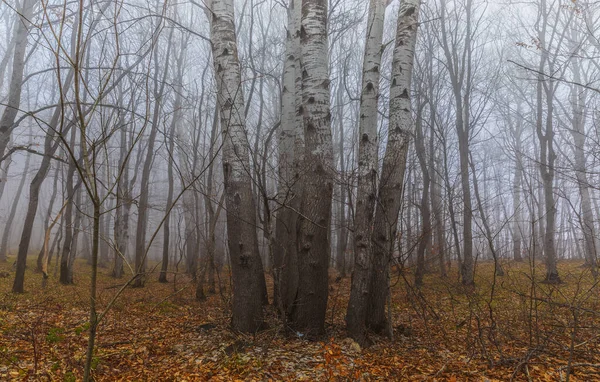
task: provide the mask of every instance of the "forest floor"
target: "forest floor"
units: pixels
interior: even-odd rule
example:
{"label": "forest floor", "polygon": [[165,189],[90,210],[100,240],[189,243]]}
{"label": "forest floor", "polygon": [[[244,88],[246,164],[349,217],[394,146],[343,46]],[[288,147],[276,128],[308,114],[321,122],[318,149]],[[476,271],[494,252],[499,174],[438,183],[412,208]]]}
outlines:
{"label": "forest floor", "polygon": [[[477,267],[476,289],[466,290],[458,283],[455,265],[447,279],[431,272],[420,292],[413,288],[410,272],[393,272],[392,312],[395,338],[373,338],[374,345],[363,350],[344,335],[344,317],[351,279],[331,280],[327,326],[328,335],[320,342],[310,342],[285,334],[272,307],[266,307],[270,328],[253,336],[234,333],[229,327],[229,287],[201,302],[195,301],[193,283],[183,274],[166,284],[159,284],[153,274],[144,289],[126,289],[99,327],[93,370],[95,380],[152,381],[326,381],[382,380],[387,381],[567,381],[600,380],[600,303],[599,290],[588,269],[581,268],[579,262],[562,262],[559,269],[564,283],[556,286],[541,283],[544,274],[542,264],[533,268],[527,263],[506,263],[504,277],[494,277],[493,264],[482,262]],[[25,294],[15,295],[10,292],[13,278],[10,263],[1,264],[0,277],[0,380],[40,380],[81,381],[87,340],[89,278],[85,262],[77,264],[76,285],[64,287],[53,276],[45,289],[41,289],[41,275],[33,273],[33,264],[28,267]],[[101,308],[108,303],[124,281],[110,278],[108,269],[100,269],[98,302]]]}

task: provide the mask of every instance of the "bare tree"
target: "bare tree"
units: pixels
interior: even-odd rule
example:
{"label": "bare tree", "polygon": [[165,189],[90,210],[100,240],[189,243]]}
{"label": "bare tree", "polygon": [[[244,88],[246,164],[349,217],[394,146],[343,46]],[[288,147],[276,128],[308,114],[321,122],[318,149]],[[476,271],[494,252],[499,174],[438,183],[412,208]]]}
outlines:
{"label": "bare tree", "polygon": [[399,9],[397,27],[392,66],[392,75],[390,87],[390,116],[386,149],[382,167],[378,195],[375,208],[374,227],[371,239],[373,251],[373,267],[371,272],[369,306],[367,317],[367,324],[374,332],[386,332],[391,336],[391,323],[386,316],[385,308],[389,293],[389,265],[396,238],[398,215],[401,204],[401,198],[408,150],[411,136],[414,132],[411,99],[411,81],[417,33],[420,0],[407,0],[402,3]]}
{"label": "bare tree", "polygon": [[304,156],[302,160],[303,186],[297,232],[297,256],[298,288],[291,308],[290,323],[295,330],[310,337],[319,336],[324,333],[324,328],[328,294],[328,269],[331,251],[329,238],[333,185],[333,167],[332,140],[330,123],[331,119],[329,92],[330,84],[328,69],[327,0],[304,0],[302,4],[301,35],[302,106],[299,110],[303,116],[303,126],[305,145]]}
{"label": "bare tree", "polygon": [[23,170],[23,174],[17,188],[14,200],[13,200],[11,208],[5,224],[0,245],[0,261],[6,261],[7,259],[8,242],[10,233],[21,197],[25,183],[27,179],[27,174],[29,170],[30,163],[31,157],[31,153],[27,153],[25,163]]}
{"label": "bare tree", "polygon": [[230,254],[233,283],[233,308],[232,327],[243,332],[255,332],[263,326],[263,316],[262,305],[266,297],[266,287],[261,259],[259,254],[256,227],[256,210],[250,174],[248,166],[249,154],[248,138],[245,133],[244,102],[241,86],[241,77],[236,38],[233,0],[217,1],[209,1],[208,15],[211,25],[212,51],[218,92],[218,106],[220,110],[221,126],[223,138],[223,168],[225,181],[228,245]]}
{"label": "bare tree", "polygon": [[21,102],[22,85],[26,59],[26,52],[29,32],[32,25],[32,18],[37,0],[22,0],[18,9],[18,18],[14,25],[13,37],[14,45],[12,61],[12,70],[10,80],[8,99],[1,117],[0,118],[0,159],[4,156],[12,132],[16,117],[18,115]]}
{"label": "bare tree", "polygon": [[346,322],[349,335],[360,343],[364,343],[366,339],[366,324],[370,291],[370,282],[372,263],[372,255],[370,241],[371,236],[378,178],[377,129],[378,125],[378,107],[381,58],[383,49],[382,43],[384,22],[385,4],[384,0],[371,0],[369,5],[366,40],[362,73],[362,88],[360,108],[358,170],[358,186],[356,202],[356,210],[354,218],[354,269],[352,275],[350,298],[347,310]]}
{"label": "bare tree", "polygon": [[[473,4],[473,0],[467,0],[464,5],[465,23],[464,46],[462,46],[462,53],[458,54],[460,40],[451,37],[452,31],[448,31],[447,20],[449,12],[445,2],[441,2],[441,34],[440,39],[446,59],[446,65],[452,86],[455,105],[455,124],[458,138],[461,182],[463,203],[463,235],[462,242],[463,246],[462,255],[461,274],[463,284],[470,286],[474,284],[473,234],[472,232],[473,208],[472,204],[469,174],[469,142],[471,133],[470,110],[471,96],[473,89],[472,55]],[[458,28],[458,20],[453,27]]]}
{"label": "bare tree", "polygon": [[[288,6],[288,23],[286,33],[286,46],[281,95],[281,120],[278,133],[278,201],[280,207],[276,215],[275,227],[273,272],[274,276],[274,303],[282,310],[291,305],[297,286],[297,273],[292,274],[296,269],[296,231],[295,226],[297,218],[295,208],[299,206],[298,200],[300,195],[295,195],[294,191],[298,189],[297,179],[295,179],[295,151],[296,139],[301,140],[303,135],[301,116],[298,110],[301,100],[301,94],[298,90],[301,76],[299,64],[300,60],[300,32],[301,0],[290,0]],[[294,291],[288,295],[287,290]]]}
{"label": "bare tree", "polygon": [[161,108],[162,108],[165,95],[165,91],[166,79],[169,72],[169,64],[172,46],[174,29],[171,29],[162,67],[159,58],[159,48],[154,48],[154,66],[153,89],[154,105],[150,122],[149,120],[150,128],[146,153],[141,175],[141,187],[138,205],[138,217],[136,229],[135,266],[138,276],[132,287],[144,287],[146,276],[146,236],[147,232],[150,189],[149,185],[150,179],[150,174],[155,154],[154,148],[159,128]]}

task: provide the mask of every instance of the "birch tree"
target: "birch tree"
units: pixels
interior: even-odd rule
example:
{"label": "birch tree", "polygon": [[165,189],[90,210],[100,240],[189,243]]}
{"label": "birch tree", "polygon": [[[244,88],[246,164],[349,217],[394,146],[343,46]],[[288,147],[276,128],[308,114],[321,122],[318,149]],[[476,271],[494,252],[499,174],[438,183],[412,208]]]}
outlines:
{"label": "birch tree", "polygon": [[303,127],[305,146],[304,157],[301,163],[304,174],[301,179],[303,186],[297,232],[297,254],[298,288],[291,308],[290,325],[299,332],[310,337],[323,335],[328,295],[328,269],[331,252],[329,234],[333,188],[333,164],[329,84],[327,24],[327,0],[304,0],[302,4],[301,32],[300,36],[301,48],[302,105],[299,111],[303,117]]}
{"label": "birch tree", "polygon": [[210,21],[213,62],[218,93],[217,101],[220,112],[221,126],[223,138],[223,168],[225,185],[228,245],[230,255],[233,283],[232,327],[243,332],[255,332],[263,326],[263,313],[262,306],[266,296],[266,287],[261,259],[259,254],[256,228],[256,209],[248,165],[250,157],[248,140],[245,129],[244,100],[241,85],[241,76],[236,37],[233,0],[208,0],[208,17]]}
{"label": "birch tree", "polygon": [[295,224],[297,218],[292,205],[297,205],[298,195],[294,195],[294,190],[297,189],[294,168],[295,160],[295,146],[297,137],[303,136],[300,114],[298,112],[301,100],[301,95],[297,86],[298,80],[301,76],[299,64],[300,56],[300,32],[301,0],[290,0],[288,6],[288,23],[286,33],[286,47],[282,83],[281,122],[279,126],[278,137],[278,199],[279,209],[276,215],[275,227],[274,260],[274,303],[282,309],[289,305],[291,298],[287,298],[287,289],[295,290],[295,287],[288,288],[292,283],[293,276],[289,273],[294,267],[291,260],[296,258],[295,239],[296,235]]}
{"label": "birch tree", "polygon": [[389,122],[386,149],[383,162],[375,211],[374,227],[370,242],[373,247],[373,267],[370,280],[370,293],[368,303],[367,326],[375,332],[386,332],[391,335],[390,322],[386,316],[385,308],[389,292],[389,265],[396,237],[398,216],[401,204],[401,198],[408,150],[411,136],[414,132],[414,122],[411,113],[411,80],[418,26],[418,18],[420,7],[420,0],[407,0],[402,3],[399,9],[398,20],[392,65],[392,75],[390,87]]}
{"label": "birch tree", "polygon": [[370,242],[377,188],[378,174],[378,144],[377,139],[378,117],[378,107],[381,58],[383,49],[382,43],[385,11],[385,0],[371,0],[369,4],[367,31],[362,74],[359,129],[358,166],[356,209],[354,220],[354,269],[352,274],[350,298],[347,310],[346,319],[348,334],[360,343],[364,343],[366,338],[366,324],[370,287],[369,283],[371,274],[372,262],[372,255]]}

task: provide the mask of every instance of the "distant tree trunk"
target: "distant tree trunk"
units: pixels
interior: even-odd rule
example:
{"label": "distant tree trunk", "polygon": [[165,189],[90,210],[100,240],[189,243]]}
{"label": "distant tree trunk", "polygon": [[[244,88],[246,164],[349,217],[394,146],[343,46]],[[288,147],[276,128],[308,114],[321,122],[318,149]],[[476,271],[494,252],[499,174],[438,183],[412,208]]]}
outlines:
{"label": "distant tree trunk", "polygon": [[302,108],[305,148],[301,171],[306,174],[302,177],[303,192],[297,229],[297,244],[298,289],[291,309],[290,320],[291,327],[312,339],[324,334],[324,328],[328,294],[328,269],[331,251],[329,238],[333,185],[333,168],[329,82],[329,75],[327,25],[327,0],[304,0],[302,4],[301,35]]}
{"label": "distant tree trunk", "polygon": [[[471,197],[469,174],[469,161],[468,157],[469,153],[469,134],[468,129],[462,129],[459,133],[459,152],[461,180],[463,203],[463,261],[461,270],[462,280],[463,284],[469,286],[474,284],[473,238],[472,231],[473,209]],[[466,126],[461,122],[457,122],[457,126]],[[457,114],[461,114],[459,111]]]}
{"label": "distant tree trunk", "polygon": [[338,109],[337,117],[339,132],[339,160],[340,170],[339,189],[340,191],[338,209],[339,213],[339,227],[337,237],[335,264],[337,270],[341,277],[346,277],[346,252],[348,237],[346,204],[347,194],[346,189],[347,185],[344,146],[344,104],[343,95],[347,72],[340,76],[336,97]]}
{"label": "distant tree trunk", "polygon": [[12,69],[8,94],[4,110],[0,118],[0,159],[4,156],[6,150],[9,143],[15,120],[20,108],[23,79],[26,57],[26,50],[28,43],[28,37],[34,10],[37,0],[22,0],[22,6],[17,9],[18,20],[14,24],[13,38],[15,43],[12,60]]}
{"label": "distant tree trunk", "polygon": [[[556,82],[545,77],[543,73],[548,64],[551,71],[553,65],[549,62],[546,47],[546,30],[548,25],[546,4],[545,0],[541,0],[540,6],[541,28],[539,35],[539,43],[542,48],[538,70],[536,96],[537,94],[536,121],[536,131],[540,147],[540,156],[539,169],[542,182],[546,223],[543,242],[546,270],[545,282],[556,284],[561,282],[558,272],[555,239],[556,202],[554,198],[554,190],[553,186],[555,170],[554,165],[556,157],[554,146],[553,115],[553,105]],[[546,103],[546,117],[544,122],[544,96]]]}
{"label": "distant tree trunk", "polygon": [[[52,158],[58,147],[62,144],[62,140],[56,140],[57,136],[56,132],[60,131],[65,137],[76,122],[77,121],[69,121],[65,118],[61,121],[61,116],[64,108],[59,106],[54,109],[54,112],[47,125],[44,141],[44,154],[39,168],[30,185],[29,202],[25,216],[23,229],[20,240],[18,254],[16,272],[12,290],[15,293],[23,293],[25,288],[23,288],[25,273],[26,262],[39,201],[39,193],[44,180],[49,170]],[[73,82],[75,71],[70,67],[66,75],[59,77],[64,80],[56,86],[60,86],[65,95]],[[70,44],[71,48],[70,57],[76,57],[76,49],[83,48],[76,43],[79,33],[71,33]],[[105,10],[111,3],[106,1],[105,3],[94,19],[89,24],[89,30],[93,30],[99,21]],[[73,22],[75,26],[80,22],[79,18],[79,14],[76,13]],[[112,85],[104,89],[105,94],[112,88]]]}
{"label": "distant tree trunk", "polygon": [[56,277],[58,273],[59,268],[59,264],[58,262],[60,257],[58,254],[61,250],[61,244],[63,236],[63,230],[61,226],[59,224],[59,228],[57,233],[54,239],[48,255],[48,263],[51,264],[53,254],[55,253],[55,249],[57,254],[55,264],[53,275]]}
{"label": "distant tree trunk", "polygon": [[[111,206],[109,204],[107,199],[106,205],[101,208],[101,213],[99,217],[99,239],[98,262],[98,266],[105,269],[108,265],[109,259],[109,233],[110,217],[106,212],[111,210]],[[106,179],[108,185],[110,180],[111,179]],[[104,195],[99,195],[103,200]]]}
{"label": "distant tree trunk", "polygon": [[[26,260],[29,249],[30,241],[38,206],[40,189],[50,167],[51,157],[58,147],[59,143],[54,141],[54,134],[48,133],[45,140],[45,151],[46,155],[43,158],[39,168],[30,185],[29,198],[29,202],[24,221],[19,247],[17,259],[17,268],[15,278],[13,285],[13,292],[18,293],[23,293],[24,276],[26,264]],[[58,114],[55,113],[50,123],[49,129],[56,129],[58,122]],[[59,107],[57,110],[60,113]]]}
{"label": "distant tree trunk", "polygon": [[442,185],[441,170],[438,166],[439,159],[436,155],[434,142],[435,140],[435,120],[432,116],[429,147],[430,161],[431,196],[431,205],[433,214],[435,237],[435,249],[439,266],[440,276],[447,277],[446,260],[445,224],[444,221],[444,205],[442,199]]}
{"label": "distant tree trunk", "polygon": [[443,162],[444,174],[444,178],[446,193],[448,200],[448,211],[451,223],[453,241],[456,249],[456,254],[459,270],[462,269],[462,260],[460,242],[458,230],[457,225],[456,216],[454,208],[454,199],[453,188],[450,182],[448,154],[446,138],[443,136],[442,142]]}
{"label": "distant tree trunk", "polygon": [[[581,199],[581,223],[584,239],[584,248],[585,266],[590,267],[594,276],[598,274],[597,265],[598,241],[594,224],[594,215],[591,201],[584,148],[586,144],[586,138],[585,128],[587,99],[585,90],[575,85],[571,85],[570,101],[573,114],[571,122],[573,127],[570,131],[573,139],[573,148],[575,163],[575,173]],[[575,61],[573,66],[574,80],[577,84],[581,82],[581,62]]]}
{"label": "distant tree trunk", "polygon": [[513,182],[513,209],[514,213],[512,230],[513,248],[513,259],[518,262],[522,261],[522,228],[521,223],[522,217],[520,204],[521,204],[523,170],[522,136],[523,127],[522,126],[522,119],[520,115],[520,107],[517,110],[517,121],[511,124],[511,131],[514,139],[515,161],[515,172]]}
{"label": "distant tree trunk", "polygon": [[[173,168],[173,158],[167,158],[168,188],[166,206],[166,215],[163,224],[163,247],[162,254],[161,271],[159,275],[159,282],[164,283],[168,282],[167,276],[169,259],[170,245],[170,212],[173,202],[174,185]],[[173,122],[168,137],[168,144],[170,156],[174,151],[174,136],[175,122]]]}
{"label": "distant tree trunk", "polygon": [[150,133],[148,139],[148,145],[145,158],[140,185],[140,193],[138,203],[138,218],[136,228],[135,255],[135,265],[136,279],[131,283],[132,287],[144,287],[146,279],[146,267],[147,259],[146,236],[147,232],[150,189],[149,185],[150,175],[155,153],[154,147],[159,127],[161,110],[168,71],[172,42],[173,31],[172,29],[165,54],[164,66],[161,77],[159,79],[160,70],[158,48],[154,49],[154,82],[153,87],[154,103],[153,114],[150,123]]}
{"label": "distant tree trunk", "polygon": [[255,332],[263,326],[263,314],[262,307],[266,294],[266,287],[262,263],[258,247],[256,227],[256,209],[249,170],[247,166],[250,160],[248,139],[245,133],[244,102],[241,84],[241,76],[236,37],[233,0],[210,0],[209,7],[213,58],[221,120],[221,126],[223,138],[223,168],[225,184],[227,215],[227,232],[233,282],[232,328],[244,332]]}
{"label": "distant tree trunk", "polygon": [[[446,27],[446,3],[443,2],[441,23],[442,27],[442,44],[446,60],[445,64],[449,72],[455,105],[455,122],[458,141],[461,186],[463,202],[463,245],[461,269],[461,275],[462,283],[467,286],[474,286],[473,235],[472,230],[473,210],[470,185],[469,170],[469,144],[471,127],[470,116],[470,108],[471,94],[473,83],[471,58],[472,50],[472,0],[467,0],[465,7],[466,15],[466,32],[464,38],[463,53],[455,52],[458,48],[455,41],[448,34]],[[463,57],[459,62],[458,56]]]}
{"label": "distant tree trunk", "polygon": [[0,200],[2,200],[2,197],[4,193],[5,187],[8,181],[8,179],[9,169],[12,162],[11,157],[6,158],[3,162],[0,162]]}
{"label": "distant tree trunk", "polygon": [[339,204],[339,227],[336,248],[336,268],[338,271],[340,277],[345,278],[346,276],[346,257],[347,243],[348,239],[346,202],[347,200],[346,185],[343,183],[340,187],[341,194]]}
{"label": "distant tree trunk", "polygon": [[[90,308],[89,329],[88,342],[86,354],[86,359],[84,369],[84,381],[86,382],[90,381],[91,366],[93,361],[94,345],[96,337],[98,322],[98,316],[96,308],[97,280],[97,268],[99,251],[100,229],[101,202],[98,195],[90,195],[92,198],[91,203],[93,204],[92,223],[92,247],[91,245],[92,268],[90,286]],[[93,187],[97,190],[97,185]]]}
{"label": "distant tree trunk", "polygon": [[[58,189],[58,182],[60,169],[60,165],[57,165],[54,175],[54,180],[53,185],[52,192],[47,212],[47,216],[44,223],[44,232],[48,231],[55,201]],[[43,260],[47,250],[46,246],[51,244],[45,240],[41,250],[38,256],[36,264],[36,272],[42,272]],[[52,255],[52,249],[50,249],[48,256]],[[52,259],[49,257],[48,262]]]}
{"label": "distant tree trunk", "polygon": [[533,221],[534,225],[533,224],[534,231],[532,231],[533,242],[535,250],[533,253],[536,259],[540,259],[544,256],[543,247],[545,224],[544,214],[542,206],[542,202],[544,198],[542,182],[540,178],[539,164],[541,163],[539,145],[538,140],[534,139],[534,159],[533,164],[538,166],[538,170],[531,174],[529,182],[531,204],[532,208],[531,220]]}
{"label": "distant tree trunk", "polygon": [[131,205],[131,197],[129,191],[129,173],[127,127],[123,114],[121,114],[119,119],[120,131],[120,140],[118,168],[121,173],[117,184],[114,229],[113,233],[115,242],[113,266],[111,276],[115,278],[121,278],[124,273],[124,259],[126,259],[129,236],[129,212]]}
{"label": "distant tree trunk", "polygon": [[[20,20],[15,20],[9,21],[12,19],[8,12],[5,12],[6,28],[7,33],[6,39],[8,42],[3,56],[0,62],[0,89],[3,89],[4,85],[4,82],[9,62],[13,56],[16,43],[15,37],[13,33],[15,28],[14,25]],[[1,191],[0,193],[0,199],[1,197]]]}
{"label": "distant tree trunk", "polygon": [[409,165],[408,172],[406,175],[407,180],[407,186],[404,197],[407,199],[406,210],[406,227],[404,237],[405,235],[406,249],[406,256],[405,260],[408,267],[413,268],[415,264],[413,238],[414,238],[413,229],[418,224],[418,220],[415,225],[413,218],[413,207],[414,203],[413,198],[414,193],[413,189],[412,174],[412,169]]}
{"label": "distant tree trunk", "polygon": [[[193,269],[192,276],[194,281],[198,281],[198,277],[197,273],[199,264],[200,257],[201,239],[203,235],[201,227],[205,213],[203,209],[203,205],[201,201],[200,196],[198,192],[192,192],[193,204],[193,215],[196,241],[195,246],[195,255],[193,258],[193,263],[191,264],[194,268]],[[196,169],[196,166],[192,167]]]}
{"label": "distant tree trunk", "polygon": [[348,334],[361,345],[365,345],[367,339],[366,324],[368,309],[368,303],[370,296],[370,277],[372,265],[372,257],[371,238],[378,179],[378,108],[380,73],[385,9],[385,0],[370,0],[368,13],[367,30],[362,75],[360,110],[357,185],[356,209],[354,219],[354,268],[352,273],[350,297],[346,315],[346,322]]}
{"label": "distant tree trunk", "polygon": [[423,283],[423,279],[425,272],[425,252],[430,249],[432,227],[431,226],[430,193],[430,188],[431,180],[426,155],[424,131],[422,120],[422,108],[426,105],[419,105],[416,120],[415,149],[421,170],[423,181],[423,187],[420,205],[421,215],[423,223],[417,251],[417,261],[415,273],[415,286],[419,288]]}
{"label": "distant tree trunk", "polygon": [[73,283],[72,273],[70,267],[70,257],[74,257],[74,243],[76,236],[74,232],[73,215],[73,207],[75,195],[74,191],[73,182],[67,181],[66,191],[69,193],[68,200],[63,222],[64,226],[64,238],[62,250],[60,258],[60,264],[59,281],[64,285],[74,284]]}
{"label": "distant tree trunk", "polygon": [[470,164],[473,180],[474,193],[476,198],[480,215],[488,245],[494,261],[495,275],[499,276],[503,276],[504,272],[501,265],[499,261],[499,256],[496,250],[494,243],[494,236],[489,225],[487,217],[481,198],[478,185],[478,180],[476,175],[475,168],[473,161],[471,156]]}
{"label": "distant tree trunk", "polygon": [[215,270],[215,264],[216,234],[215,234],[217,222],[224,203],[225,193],[223,193],[218,203],[216,213],[211,205],[209,216],[209,224],[207,236],[205,243],[206,249],[206,263],[202,273],[198,280],[196,292],[196,300],[204,300],[205,296],[203,287],[204,283],[205,275],[209,270],[209,276],[208,280],[209,288],[209,293],[214,294],[215,292],[215,282],[214,278]]}
{"label": "distant tree trunk", "polygon": [[[544,194],[544,203],[546,219],[546,225],[544,235],[544,250],[546,269],[546,274],[545,281],[549,283],[560,283],[561,281],[558,273],[555,241],[556,211],[556,202],[554,198],[553,189],[555,155],[553,145],[553,134],[552,125],[551,106],[549,106],[546,123],[545,132],[542,134],[542,123],[541,118],[538,122],[538,137],[540,141],[540,154],[541,158],[540,165],[540,169]],[[548,100],[549,104],[553,101]]]}
{"label": "distant tree trunk", "polygon": [[161,267],[161,271],[159,277],[159,282],[165,283],[168,282],[167,275],[169,262],[170,242],[170,222],[171,210],[173,202],[174,186],[174,175],[173,168],[176,130],[182,114],[182,90],[183,62],[185,55],[185,39],[182,39],[176,67],[177,75],[175,80],[176,84],[175,86],[176,90],[175,99],[173,105],[174,110],[170,128],[168,133],[165,137],[165,143],[168,148],[169,157],[167,159],[168,189],[166,205],[166,215],[163,224],[163,250]]}
{"label": "distant tree trunk", "polygon": [[[216,229],[218,220],[224,201],[224,192],[217,206],[217,211],[216,213],[213,204],[212,196],[218,192],[213,188],[214,172],[214,161],[210,159],[207,178],[207,190],[204,196],[204,201],[207,213],[207,231],[205,244],[206,250],[206,265],[208,273],[208,292],[212,294],[216,293],[215,284],[215,275],[216,269],[215,262],[216,240]],[[211,130],[209,152],[209,158],[213,158],[215,154],[215,149],[217,138],[219,123],[219,113],[216,109]],[[203,277],[199,282],[197,289],[203,289],[200,283],[204,282]],[[198,291],[197,296],[198,299]]]}
{"label": "distant tree trunk", "polygon": [[2,240],[0,246],[0,261],[7,262],[7,250],[10,233],[17,210],[18,205],[22,195],[23,190],[29,169],[31,154],[27,153],[22,175],[9,214],[3,230]]}
{"label": "distant tree trunk", "polygon": [[[47,280],[49,276],[48,269],[48,265],[51,260],[50,256],[51,252],[54,248],[54,244],[50,248],[50,235],[53,228],[60,219],[68,203],[67,201],[63,206],[56,217],[53,219],[52,223],[48,225],[44,236],[44,240],[43,247],[44,251],[40,260],[39,261],[40,267],[40,271],[43,277],[42,280],[42,287],[45,288],[47,284]],[[56,238],[55,241],[56,244]]]}
{"label": "distant tree trunk", "polygon": [[[436,129],[439,123],[437,118],[439,106],[437,87],[438,83],[436,78],[440,74],[434,71],[434,64],[433,53],[437,44],[436,37],[431,33],[426,33],[425,38],[427,45],[427,54],[425,57],[425,73],[427,79],[424,90],[428,93],[429,123],[430,136],[429,143],[429,153],[430,163],[429,167],[431,210],[433,217],[434,242],[432,246],[432,252],[437,258],[441,277],[447,277],[446,260],[445,225],[444,216],[444,206],[442,194],[443,181],[442,176],[443,170],[443,166],[440,165],[442,158],[436,151],[436,147],[435,143],[438,135]],[[443,131],[438,134],[444,134]]]}
{"label": "distant tree trunk", "polygon": [[193,194],[194,190],[185,190],[183,197],[183,215],[185,226],[184,232],[185,238],[184,237],[185,249],[185,259],[186,273],[190,274],[195,281],[196,276],[196,260],[198,256],[197,239],[197,231],[196,227],[197,223],[194,216],[193,209],[194,211],[195,202]]}
{"label": "distant tree trunk", "polygon": [[[36,174],[32,180],[30,186],[28,207],[25,215],[23,228],[20,240],[17,258],[17,267],[12,290],[15,293],[24,293],[24,281],[27,255],[29,251],[30,242],[38,207],[40,190],[44,180],[50,168],[52,157],[62,142],[56,140],[56,136],[55,131],[61,131],[65,136],[73,125],[72,123],[59,127],[60,119],[62,111],[62,107],[57,107],[54,112],[50,120],[44,142],[44,154],[39,168]],[[62,84],[58,84],[64,89],[68,89],[72,85],[74,74],[74,70],[69,70]],[[71,35],[71,44],[74,48],[76,44],[76,32]]]}
{"label": "distant tree trunk", "polygon": [[371,292],[367,317],[367,325],[374,331],[380,333],[386,331],[391,336],[391,322],[388,322],[385,311],[389,290],[389,264],[396,236],[398,215],[401,203],[401,199],[407,156],[411,135],[414,131],[414,125],[411,113],[411,80],[418,25],[420,0],[406,0],[400,4],[394,52],[392,62],[392,76],[390,88],[390,118],[387,144],[383,162],[379,191],[375,212],[374,228],[372,236],[373,254],[373,269],[371,275]]}
{"label": "distant tree trunk", "polygon": [[[75,235],[73,228],[73,216],[74,212],[73,206],[75,195],[74,177],[77,166],[73,159],[70,158],[67,172],[65,188],[67,203],[63,217],[65,233],[62,251],[60,261],[60,274],[59,281],[64,285],[68,285],[73,283],[72,274],[70,267],[70,257],[74,256],[73,251],[73,239]],[[75,147],[77,129],[71,130],[70,147]]]}
{"label": "distant tree trunk", "polygon": [[91,249],[89,243],[88,233],[82,230],[83,221],[85,216],[84,214],[87,209],[88,205],[83,203],[82,200],[84,196],[79,182],[75,187],[75,194],[74,205],[78,207],[74,210],[73,229],[73,235],[70,255],[68,258],[68,263],[67,267],[69,274],[68,278],[69,278],[73,284],[74,264],[75,261],[79,252],[79,248],[78,246],[81,238],[83,237],[84,242],[85,254],[88,259],[88,264],[92,265],[91,260]]}

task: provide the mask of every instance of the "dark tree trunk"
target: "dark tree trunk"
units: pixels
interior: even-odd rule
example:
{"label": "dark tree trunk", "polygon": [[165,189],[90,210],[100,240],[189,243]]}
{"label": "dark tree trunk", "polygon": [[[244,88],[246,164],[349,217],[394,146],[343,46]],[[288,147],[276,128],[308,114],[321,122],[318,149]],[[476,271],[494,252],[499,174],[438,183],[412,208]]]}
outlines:
{"label": "dark tree trunk", "polygon": [[26,156],[26,159],[22,174],[10,211],[3,231],[2,240],[0,246],[0,261],[7,261],[7,253],[9,236],[21,197],[29,169],[31,155],[29,152]]}
{"label": "dark tree trunk", "polygon": [[[58,182],[60,169],[60,165],[57,165],[54,175],[54,180],[53,184],[52,193],[49,204],[47,212],[47,216],[44,225],[44,233],[48,230],[49,225],[52,218],[52,213],[54,205],[56,198],[58,187]],[[44,244],[41,249],[37,259],[36,266],[36,272],[42,272],[43,261],[44,255],[46,251],[46,245],[48,244],[45,240]],[[54,248],[50,249],[48,262],[50,262],[51,256]]]}
{"label": "dark tree trunk", "polygon": [[416,0],[405,0],[399,8],[398,21],[392,67],[392,83],[390,87],[390,125],[388,129],[388,139],[381,172],[380,185],[375,211],[374,228],[371,238],[373,249],[373,265],[370,283],[370,293],[367,317],[367,326],[376,333],[386,333],[392,337],[391,324],[386,317],[385,306],[388,301],[389,285],[389,268],[397,231],[397,223],[401,202],[408,150],[411,136],[415,131],[411,113],[411,79],[417,33],[420,2]]}
{"label": "dark tree trunk", "polygon": [[420,105],[417,115],[416,120],[415,149],[421,170],[423,181],[423,188],[420,206],[422,221],[422,228],[417,251],[417,260],[415,274],[415,287],[421,287],[423,283],[423,279],[425,272],[425,261],[426,251],[431,248],[431,229],[430,191],[430,185],[431,181],[427,161],[424,140],[425,140],[422,121],[422,108],[425,105]]}
{"label": "dark tree trunk", "polygon": [[302,180],[304,186],[297,226],[297,256],[298,286],[289,317],[291,327],[309,338],[315,338],[324,334],[324,328],[328,294],[328,269],[330,258],[330,231],[333,184],[333,162],[329,102],[329,79],[327,25],[327,0],[308,0],[302,2],[301,37],[302,98],[303,127],[305,142],[305,147],[302,170],[305,174]]}
{"label": "dark tree trunk", "polygon": [[263,302],[265,298],[266,287],[262,263],[258,247],[256,227],[256,210],[250,175],[247,168],[250,157],[248,140],[245,132],[244,101],[241,89],[241,71],[238,57],[234,15],[233,0],[213,0],[209,2],[212,45],[213,60],[217,85],[223,143],[223,169],[225,184],[228,243],[233,282],[232,328],[244,332],[255,332],[263,328]]}

